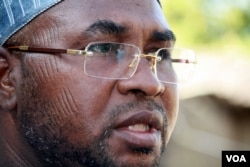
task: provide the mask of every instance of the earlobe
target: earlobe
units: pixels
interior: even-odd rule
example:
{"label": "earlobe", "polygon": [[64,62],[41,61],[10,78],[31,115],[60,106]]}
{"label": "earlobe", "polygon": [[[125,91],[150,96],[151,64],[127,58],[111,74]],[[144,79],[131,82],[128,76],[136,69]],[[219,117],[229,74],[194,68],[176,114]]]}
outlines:
{"label": "earlobe", "polygon": [[9,61],[10,55],[1,45],[0,47],[0,109],[3,110],[8,111],[13,110],[16,106],[16,92],[13,83],[11,83],[10,74],[10,65]]}

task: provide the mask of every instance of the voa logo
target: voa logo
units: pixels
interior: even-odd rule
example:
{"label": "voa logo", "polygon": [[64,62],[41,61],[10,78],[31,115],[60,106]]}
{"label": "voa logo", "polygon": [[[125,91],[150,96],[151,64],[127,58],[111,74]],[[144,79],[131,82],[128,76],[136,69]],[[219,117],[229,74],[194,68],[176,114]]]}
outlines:
{"label": "voa logo", "polygon": [[228,162],[247,162],[245,156],[243,155],[226,155],[226,158]]}

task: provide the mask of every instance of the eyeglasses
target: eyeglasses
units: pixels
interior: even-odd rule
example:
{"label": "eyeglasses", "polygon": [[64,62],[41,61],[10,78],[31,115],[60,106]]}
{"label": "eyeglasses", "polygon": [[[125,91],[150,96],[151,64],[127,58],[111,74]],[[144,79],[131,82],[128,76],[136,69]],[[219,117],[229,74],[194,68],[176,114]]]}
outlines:
{"label": "eyeglasses", "polygon": [[141,58],[144,58],[148,60],[149,66],[161,82],[172,84],[176,84],[180,82],[186,81],[192,76],[196,62],[196,58],[194,53],[192,50],[180,48],[162,48],[151,54],[142,54],[139,48],[135,45],[125,43],[109,42],[91,42],[86,46],[84,50],[64,49],[44,48],[25,46],[16,46],[8,47],[8,50],[13,51],[35,52],[38,53],[65,53],[71,55],[84,55],[84,70],[85,74],[91,77],[99,78],[104,79],[112,79],[116,80],[125,79],[131,78],[135,73],[139,64]]}

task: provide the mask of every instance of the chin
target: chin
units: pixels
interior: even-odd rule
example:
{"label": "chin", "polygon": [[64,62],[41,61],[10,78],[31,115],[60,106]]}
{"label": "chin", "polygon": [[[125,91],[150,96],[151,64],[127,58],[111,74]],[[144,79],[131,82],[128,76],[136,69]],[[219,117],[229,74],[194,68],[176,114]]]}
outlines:
{"label": "chin", "polygon": [[153,156],[155,157],[151,156],[145,155],[138,153],[138,155],[135,155],[129,156],[121,160],[118,159],[115,163],[117,164],[117,167],[159,167],[160,162],[160,158],[159,157],[161,156]]}
{"label": "chin", "polygon": [[127,141],[118,142],[119,140],[118,139],[114,140],[111,140],[107,142],[106,147],[107,148],[106,152],[111,159],[115,165],[116,163],[115,167],[158,167],[160,162],[160,158],[162,154],[165,147],[165,144],[161,143],[161,142],[153,146],[142,146],[132,143],[132,144],[127,142]]}

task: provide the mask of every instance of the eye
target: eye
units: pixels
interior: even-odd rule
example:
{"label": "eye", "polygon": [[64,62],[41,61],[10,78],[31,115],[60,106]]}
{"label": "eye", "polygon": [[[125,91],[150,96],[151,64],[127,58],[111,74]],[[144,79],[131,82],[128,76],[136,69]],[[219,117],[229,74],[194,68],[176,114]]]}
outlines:
{"label": "eye", "polygon": [[166,48],[159,50],[158,54],[156,55],[160,57],[161,57],[161,61],[168,61],[169,60],[170,62],[171,58],[171,49],[167,49]]}
{"label": "eye", "polygon": [[90,45],[88,49],[90,50],[88,51],[91,51],[95,53],[102,53],[104,54],[112,52],[115,48],[114,44],[108,43],[101,43],[97,44],[94,44]]}

